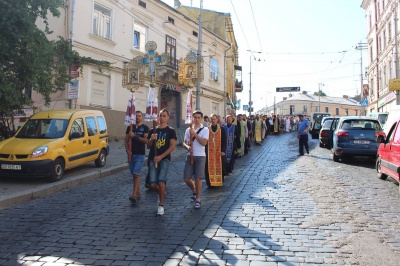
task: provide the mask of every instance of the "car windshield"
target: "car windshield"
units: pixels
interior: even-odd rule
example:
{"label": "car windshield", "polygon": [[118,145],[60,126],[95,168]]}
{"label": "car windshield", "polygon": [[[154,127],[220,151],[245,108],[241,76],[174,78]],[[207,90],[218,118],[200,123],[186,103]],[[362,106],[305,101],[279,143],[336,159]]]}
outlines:
{"label": "car windshield", "polygon": [[68,120],[56,119],[29,119],[24,125],[21,129],[16,136],[16,138],[44,139],[53,139],[60,138],[64,136],[68,125]]}
{"label": "car windshield", "polygon": [[358,119],[354,120],[347,120],[343,121],[341,128],[341,129],[346,130],[372,130],[381,131],[382,129],[378,121],[370,120],[361,120]]}

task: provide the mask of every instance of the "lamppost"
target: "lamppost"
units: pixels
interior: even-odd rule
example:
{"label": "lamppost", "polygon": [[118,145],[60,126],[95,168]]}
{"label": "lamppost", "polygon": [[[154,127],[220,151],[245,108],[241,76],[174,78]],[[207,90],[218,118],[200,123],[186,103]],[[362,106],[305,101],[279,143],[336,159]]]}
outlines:
{"label": "lamppost", "polygon": [[[252,58],[253,53],[257,53],[261,54],[263,52],[248,50],[247,51],[251,53],[250,56],[250,74],[249,72],[250,77],[249,92],[249,116],[251,116],[252,108],[252,93],[251,88],[252,90],[251,83],[251,76],[252,72],[251,68],[252,62],[251,64]],[[255,56],[254,59],[255,60],[256,60]],[[260,59],[257,61],[261,61]]]}

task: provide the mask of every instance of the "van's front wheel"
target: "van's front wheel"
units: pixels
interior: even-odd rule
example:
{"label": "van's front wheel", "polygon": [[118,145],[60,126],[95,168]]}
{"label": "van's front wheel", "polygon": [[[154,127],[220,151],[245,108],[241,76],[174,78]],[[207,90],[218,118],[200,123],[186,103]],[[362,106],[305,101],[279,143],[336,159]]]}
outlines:
{"label": "van's front wheel", "polygon": [[105,150],[103,148],[100,152],[100,153],[98,157],[95,161],[95,165],[98,167],[103,167],[106,163],[106,158],[107,154]]}
{"label": "van's front wheel", "polygon": [[51,173],[50,181],[53,182],[60,181],[63,177],[65,168],[65,164],[63,160],[61,158],[57,158],[53,163]]}

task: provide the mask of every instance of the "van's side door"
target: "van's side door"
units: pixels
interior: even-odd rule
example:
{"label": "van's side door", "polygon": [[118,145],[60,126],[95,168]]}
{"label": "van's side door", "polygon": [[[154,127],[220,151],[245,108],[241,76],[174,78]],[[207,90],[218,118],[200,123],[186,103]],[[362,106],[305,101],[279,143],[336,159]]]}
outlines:
{"label": "van's side door", "polygon": [[85,119],[86,130],[88,134],[88,148],[86,156],[88,161],[91,161],[97,159],[100,149],[99,150],[100,144],[100,136],[98,128],[95,117],[93,116],[86,116]]}
{"label": "van's side door", "polygon": [[67,160],[66,164],[66,168],[74,167],[81,164],[85,162],[85,155],[88,151],[88,138],[87,133],[85,129],[84,119],[81,117],[74,119],[67,135],[68,139],[66,146]]}

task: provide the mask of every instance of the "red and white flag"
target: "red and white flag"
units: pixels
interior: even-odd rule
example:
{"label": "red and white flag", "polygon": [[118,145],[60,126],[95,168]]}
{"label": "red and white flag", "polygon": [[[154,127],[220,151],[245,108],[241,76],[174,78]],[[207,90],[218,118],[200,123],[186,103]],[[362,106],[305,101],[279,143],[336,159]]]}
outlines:
{"label": "red and white flag", "polygon": [[157,93],[155,89],[150,87],[149,90],[148,98],[147,99],[146,110],[145,121],[153,121],[157,120],[158,112],[158,102]]}
{"label": "red and white flag", "polygon": [[136,118],[135,101],[135,94],[133,93],[131,93],[129,98],[126,112],[125,119],[125,125],[128,126],[132,124],[136,124]]}
{"label": "red and white flag", "polygon": [[189,89],[188,94],[186,107],[186,111],[185,124],[191,124],[192,122],[192,89]]}

